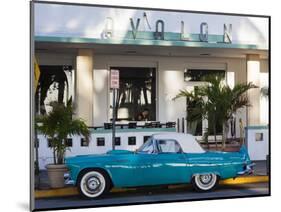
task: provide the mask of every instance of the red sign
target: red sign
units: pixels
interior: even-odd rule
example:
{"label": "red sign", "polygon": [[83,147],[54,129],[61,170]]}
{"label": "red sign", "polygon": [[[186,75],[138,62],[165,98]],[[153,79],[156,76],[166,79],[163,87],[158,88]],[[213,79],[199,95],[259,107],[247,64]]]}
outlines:
{"label": "red sign", "polygon": [[110,88],[117,89],[119,89],[119,70],[113,70],[113,68],[110,72]]}

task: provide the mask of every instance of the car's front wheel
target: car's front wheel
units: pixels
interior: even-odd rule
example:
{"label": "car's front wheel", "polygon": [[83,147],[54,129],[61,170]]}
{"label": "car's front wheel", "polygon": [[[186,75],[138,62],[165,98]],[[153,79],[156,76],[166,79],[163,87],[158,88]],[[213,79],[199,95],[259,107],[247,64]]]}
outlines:
{"label": "car's front wheel", "polygon": [[214,189],[217,185],[219,180],[219,178],[216,174],[212,173],[208,173],[210,174],[197,174],[193,177],[192,182],[193,187],[198,191],[210,191]]}
{"label": "car's front wheel", "polygon": [[81,177],[78,183],[78,186],[80,194],[84,197],[89,198],[97,198],[109,191],[110,186],[110,182],[107,175],[101,171],[97,170],[91,170],[89,171],[84,173]]}

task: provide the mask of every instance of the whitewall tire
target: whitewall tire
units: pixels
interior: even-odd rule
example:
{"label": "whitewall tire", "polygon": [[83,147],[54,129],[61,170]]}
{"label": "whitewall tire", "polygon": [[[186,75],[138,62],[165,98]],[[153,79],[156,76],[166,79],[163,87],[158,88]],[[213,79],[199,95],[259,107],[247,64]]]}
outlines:
{"label": "whitewall tire", "polygon": [[213,173],[210,173],[206,174],[198,174],[194,175],[192,182],[194,188],[198,191],[210,191],[214,189],[217,185],[219,180],[217,175]]}
{"label": "whitewall tire", "polygon": [[78,183],[78,185],[79,191],[82,196],[86,198],[96,198],[100,197],[104,194],[109,191],[110,183],[107,175],[101,171],[91,170],[92,171],[85,172],[81,177]]}

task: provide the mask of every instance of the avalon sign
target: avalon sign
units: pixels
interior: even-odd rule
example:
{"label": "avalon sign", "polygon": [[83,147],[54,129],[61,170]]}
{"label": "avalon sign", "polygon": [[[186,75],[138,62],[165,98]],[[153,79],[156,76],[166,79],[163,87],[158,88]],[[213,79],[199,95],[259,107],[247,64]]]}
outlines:
{"label": "avalon sign", "polygon": [[[180,26],[180,33],[173,33],[176,34],[180,34],[179,40],[181,41],[198,42],[209,42],[208,23],[204,22],[200,23],[199,29],[200,31],[198,35],[198,39],[193,36],[184,32],[184,21],[181,21]],[[155,24],[155,30],[153,33],[153,39],[158,40],[166,40],[165,35],[165,23],[162,19],[158,19]],[[107,17],[106,20],[106,24],[102,34],[103,34],[103,38],[107,39],[114,38],[114,21],[111,17]],[[223,37],[222,39],[217,41],[217,42],[226,43],[232,43],[232,24],[224,24],[223,27]],[[136,24],[132,18],[130,18],[131,31],[133,39],[137,39],[137,35],[139,31],[140,32],[139,28],[141,20],[142,19],[138,18],[137,17]],[[150,29],[150,27],[146,14],[144,11],[143,16],[143,17],[146,21]],[[144,32],[143,30],[142,33]]]}

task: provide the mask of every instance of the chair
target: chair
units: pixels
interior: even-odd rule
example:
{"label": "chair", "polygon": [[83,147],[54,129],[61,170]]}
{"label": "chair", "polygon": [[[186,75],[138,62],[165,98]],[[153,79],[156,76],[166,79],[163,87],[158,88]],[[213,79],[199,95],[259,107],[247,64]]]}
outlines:
{"label": "chair", "polygon": [[137,127],[137,123],[135,122],[129,122],[128,124],[128,128],[131,129],[135,129]]}
{"label": "chair", "polygon": [[154,128],[161,128],[160,122],[158,121],[156,122],[151,122],[151,127]]}
{"label": "chair", "polygon": [[175,122],[167,122],[166,124],[166,128],[175,128],[176,124]]}
{"label": "chair", "polygon": [[104,123],[104,129],[112,129],[112,123]]}
{"label": "chair", "polygon": [[147,122],[149,123],[145,123],[144,127],[147,128],[151,128],[152,127],[151,123]]}

